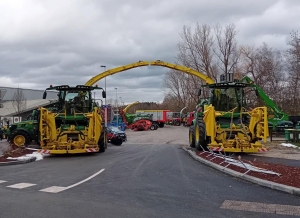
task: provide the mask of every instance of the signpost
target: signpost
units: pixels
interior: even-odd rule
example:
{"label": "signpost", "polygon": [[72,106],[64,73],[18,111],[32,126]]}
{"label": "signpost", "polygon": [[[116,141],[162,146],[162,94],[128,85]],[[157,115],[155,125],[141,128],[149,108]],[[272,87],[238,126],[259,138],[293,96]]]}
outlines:
{"label": "signpost", "polygon": [[103,105],[102,107],[104,108],[105,112],[105,127],[107,127],[107,109],[110,109],[112,107],[109,105]]}

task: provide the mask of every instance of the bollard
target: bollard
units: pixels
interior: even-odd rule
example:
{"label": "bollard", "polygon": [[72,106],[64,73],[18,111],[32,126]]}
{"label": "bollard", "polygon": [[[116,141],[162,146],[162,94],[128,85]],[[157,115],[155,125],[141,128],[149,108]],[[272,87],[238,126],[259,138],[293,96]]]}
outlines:
{"label": "bollard", "polygon": [[285,130],[285,139],[288,143],[290,140],[290,134],[289,129],[285,129],[284,132]]}

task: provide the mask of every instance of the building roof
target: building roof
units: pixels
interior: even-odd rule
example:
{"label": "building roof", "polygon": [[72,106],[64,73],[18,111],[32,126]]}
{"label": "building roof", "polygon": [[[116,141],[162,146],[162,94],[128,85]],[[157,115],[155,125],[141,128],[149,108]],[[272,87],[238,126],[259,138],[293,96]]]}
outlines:
{"label": "building roof", "polygon": [[[46,106],[56,101],[57,100],[51,99],[37,99],[35,100],[27,100],[26,103],[26,109],[21,112],[22,113],[30,111],[38,107],[41,107]],[[13,106],[12,101],[6,101],[8,102],[3,102],[3,108],[0,108],[0,116],[2,117],[9,116],[13,116],[18,114]]]}

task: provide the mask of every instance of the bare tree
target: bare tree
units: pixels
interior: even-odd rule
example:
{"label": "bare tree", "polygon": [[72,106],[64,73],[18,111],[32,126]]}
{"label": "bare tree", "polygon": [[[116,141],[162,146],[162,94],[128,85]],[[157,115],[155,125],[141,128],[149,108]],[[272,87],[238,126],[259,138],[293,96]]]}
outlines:
{"label": "bare tree", "polygon": [[[176,62],[181,65],[188,67],[204,74],[216,81],[220,72],[232,72],[237,70],[237,64],[239,56],[235,39],[236,34],[234,25],[230,25],[226,26],[223,32],[221,26],[213,30],[208,24],[197,24],[193,32],[190,27],[184,26],[182,31],[180,34],[180,40],[178,44],[178,52]],[[166,73],[164,84],[164,87],[170,91],[166,93],[168,95],[168,99],[175,101],[178,108],[187,106],[189,110],[193,110],[198,102],[199,100],[197,93],[198,89],[206,83],[200,79],[200,78],[180,72],[173,70]],[[209,93],[207,89],[203,88],[202,91],[202,97],[207,98]]]}
{"label": "bare tree", "polygon": [[217,24],[215,28],[215,34],[217,43],[214,49],[214,52],[218,60],[217,64],[220,71],[226,75],[229,73],[234,73],[236,67],[240,56],[239,50],[238,50],[236,38],[237,32],[235,29],[235,25],[233,24],[226,25],[224,29],[221,25]]}
{"label": "bare tree", "polygon": [[[283,91],[285,78],[283,71],[283,62],[281,52],[268,46],[265,42],[263,45],[257,48],[253,46],[242,46],[241,51],[242,72],[241,76],[248,76],[280,107],[282,106],[282,99],[285,97],[282,95]],[[259,106],[264,105],[263,101],[259,98],[256,97],[255,92],[251,92],[248,96],[250,104],[253,106]],[[251,91],[252,89],[247,90]]]}
{"label": "bare tree", "polygon": [[12,103],[13,107],[15,110],[17,114],[19,114],[26,109],[26,100],[25,96],[23,92],[20,88],[17,88],[17,89],[14,94],[13,96]]}
{"label": "bare tree", "polygon": [[299,115],[300,111],[299,105],[300,103],[300,96],[299,98],[300,90],[300,36],[298,31],[293,31],[290,35],[291,39],[288,43],[289,47],[286,51],[286,64],[288,71],[288,84],[289,90],[286,97],[290,99],[290,103],[289,106],[291,110],[290,109],[290,114],[293,115]]}

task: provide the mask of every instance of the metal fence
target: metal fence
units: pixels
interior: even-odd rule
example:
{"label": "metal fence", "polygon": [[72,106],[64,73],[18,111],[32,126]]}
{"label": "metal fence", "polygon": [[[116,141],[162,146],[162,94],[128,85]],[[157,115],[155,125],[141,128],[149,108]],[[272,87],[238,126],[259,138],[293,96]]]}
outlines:
{"label": "metal fence", "polygon": [[[207,146],[208,151],[205,151],[203,147],[200,144],[201,150],[202,148],[202,153],[207,154],[206,156],[207,160],[211,162],[215,159],[218,158],[222,160],[218,165],[223,166],[223,169],[228,168],[228,167],[233,165],[245,169],[245,173],[244,171],[243,176],[252,171],[253,172],[257,172],[267,174],[271,174],[279,176],[282,175],[273,171],[261,168],[254,166],[251,162],[247,163],[242,161],[239,155],[238,159],[236,159],[231,155],[232,156],[227,155],[220,150],[218,150],[218,153],[208,147]],[[191,152],[193,151],[188,151]]]}
{"label": "metal fence", "polygon": [[271,143],[273,141],[280,141],[278,142],[282,141],[286,141],[285,136],[285,132],[283,131],[269,130],[269,135]]}

